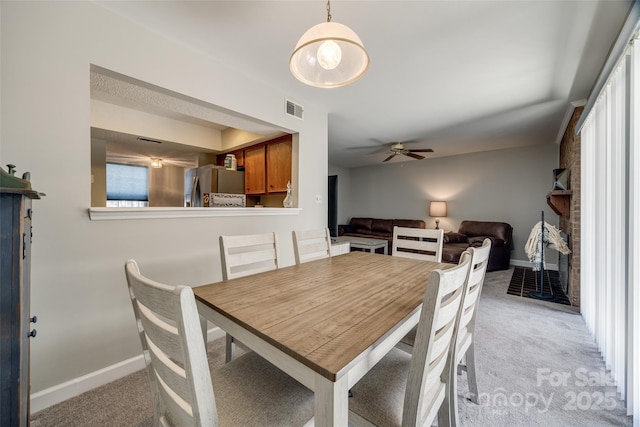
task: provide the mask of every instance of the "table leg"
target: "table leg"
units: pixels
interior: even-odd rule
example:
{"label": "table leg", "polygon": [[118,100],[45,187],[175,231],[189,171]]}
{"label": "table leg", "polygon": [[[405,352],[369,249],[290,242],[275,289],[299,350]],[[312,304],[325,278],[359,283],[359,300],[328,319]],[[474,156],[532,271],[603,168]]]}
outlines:
{"label": "table leg", "polygon": [[383,250],[384,255],[387,255],[388,253],[388,243],[384,245]]}
{"label": "table leg", "polygon": [[315,384],[315,427],[342,427],[348,425],[348,376],[344,375],[335,382],[333,382],[316,373]]}
{"label": "table leg", "polygon": [[204,342],[206,348],[206,345],[208,341],[208,324],[207,319],[201,315],[199,316]]}

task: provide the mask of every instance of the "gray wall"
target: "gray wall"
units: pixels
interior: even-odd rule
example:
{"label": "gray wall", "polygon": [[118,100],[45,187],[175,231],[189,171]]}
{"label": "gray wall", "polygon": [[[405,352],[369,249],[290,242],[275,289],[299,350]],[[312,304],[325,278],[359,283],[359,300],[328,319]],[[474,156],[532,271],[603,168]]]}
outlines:
{"label": "gray wall", "polygon": [[[533,227],[539,220],[541,211],[545,211],[545,221],[558,226],[558,217],[546,204],[546,194],[552,189],[553,177],[552,170],[558,166],[558,147],[555,143],[536,146],[477,153],[349,169],[330,167],[330,173],[338,174],[339,190],[339,221],[344,224],[353,216],[365,216],[383,218],[423,219],[431,229],[435,227],[434,219],[428,216],[428,205],[431,200],[446,200],[448,207],[448,216],[440,220],[440,228],[456,231],[461,220],[504,221],[514,226],[514,249],[512,259],[529,263],[523,248]],[[548,253],[550,263],[555,261],[555,254]]]}
{"label": "gray wall", "polygon": [[[47,195],[34,203],[31,295],[32,313],[39,318],[37,339],[31,341],[31,392],[39,397],[31,401],[32,412],[46,398],[53,402],[87,386],[97,386],[122,374],[121,366],[138,367],[132,360],[140,360],[141,348],[123,272],[124,261],[135,257],[145,275],[161,282],[194,286],[222,279],[218,239],[220,234],[246,234],[276,231],[280,237],[283,266],[294,264],[292,229],[311,229],[327,225],[327,204],[315,202],[317,197],[327,200],[327,112],[306,103],[304,122],[286,115],[281,106],[286,94],[253,80],[208,56],[170,41],[112,13],[93,2],[2,2],[1,24],[2,54],[1,70],[2,112],[0,127],[0,164],[16,163],[19,173],[30,170],[33,188]],[[272,215],[92,221],[86,212],[91,205],[90,65],[93,64],[297,133],[294,145],[294,190],[300,212],[294,215]]]}

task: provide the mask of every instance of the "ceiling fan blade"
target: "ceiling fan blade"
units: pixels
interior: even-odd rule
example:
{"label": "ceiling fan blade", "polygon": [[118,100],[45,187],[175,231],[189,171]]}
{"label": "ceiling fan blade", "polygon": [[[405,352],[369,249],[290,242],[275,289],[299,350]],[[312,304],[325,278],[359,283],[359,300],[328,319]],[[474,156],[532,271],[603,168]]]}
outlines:
{"label": "ceiling fan blade", "polygon": [[420,160],[425,158],[425,157],[420,155],[409,152],[405,152],[407,153],[403,153],[404,155]]}
{"label": "ceiling fan blade", "polygon": [[365,155],[369,156],[373,156],[386,153],[389,153],[390,151],[388,147],[387,147],[380,149],[368,154]]}
{"label": "ceiling fan blade", "polygon": [[407,151],[411,152],[434,152],[434,150],[429,148],[430,149],[411,149]]}
{"label": "ceiling fan blade", "polygon": [[380,149],[380,147],[376,145],[374,145],[369,146],[361,146],[347,147],[344,149],[349,150],[354,150],[369,149],[367,150],[376,149]]}
{"label": "ceiling fan blade", "polygon": [[384,160],[382,161],[385,162],[386,162],[390,160],[397,155],[395,153],[391,155]]}
{"label": "ceiling fan blade", "polygon": [[376,138],[369,138],[368,140],[373,142],[377,144],[378,146],[387,145],[387,143],[386,142]]}
{"label": "ceiling fan blade", "polygon": [[196,159],[191,160],[187,159],[166,159],[162,158],[164,164],[178,167],[187,168],[197,167],[198,163]]}
{"label": "ceiling fan blade", "polygon": [[150,157],[146,156],[131,154],[121,154],[119,153],[115,154],[111,153],[107,153],[106,160],[111,163],[119,163],[126,164],[130,163],[137,164],[144,164],[150,162]]}

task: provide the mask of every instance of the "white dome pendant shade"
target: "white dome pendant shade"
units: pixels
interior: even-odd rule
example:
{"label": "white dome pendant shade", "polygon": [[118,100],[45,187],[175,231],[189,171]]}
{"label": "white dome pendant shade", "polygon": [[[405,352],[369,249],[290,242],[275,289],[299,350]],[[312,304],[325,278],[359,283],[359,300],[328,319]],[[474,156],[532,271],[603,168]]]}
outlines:
{"label": "white dome pendant shade", "polygon": [[314,26],[304,33],[298,42],[290,59],[290,69],[295,78],[308,85],[323,88],[339,87],[355,82],[367,71],[369,64],[369,57],[360,39],[354,31],[344,25],[330,21],[331,17],[329,12],[328,21]]}

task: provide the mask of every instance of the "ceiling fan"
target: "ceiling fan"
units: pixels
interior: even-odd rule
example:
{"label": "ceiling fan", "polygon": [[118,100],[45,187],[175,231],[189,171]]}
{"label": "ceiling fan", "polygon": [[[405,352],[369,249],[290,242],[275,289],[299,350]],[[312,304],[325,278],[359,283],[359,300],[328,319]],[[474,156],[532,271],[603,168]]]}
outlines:
{"label": "ceiling fan", "polygon": [[196,156],[180,155],[150,155],[116,152],[107,152],[106,160],[109,162],[125,164],[131,164],[143,166],[149,166],[155,168],[160,168],[165,165],[175,166],[185,168],[196,167],[198,164]]}
{"label": "ceiling fan", "polygon": [[[178,149],[173,146],[155,145],[151,146],[138,143],[110,141],[106,143],[106,158],[107,162],[130,164],[160,168],[164,165],[168,165],[186,168],[198,166],[197,153],[186,151],[183,149]],[[162,145],[164,142],[138,137],[136,141],[151,142],[155,142]]]}
{"label": "ceiling fan", "polygon": [[149,138],[114,132],[108,132],[92,128],[92,137],[106,141],[106,161],[108,162],[146,166],[154,168],[160,168],[164,165],[186,168],[194,167],[198,166],[198,153],[194,151],[194,147],[186,146],[174,143]]}
{"label": "ceiling fan", "polygon": [[407,149],[402,142],[392,142],[388,147],[381,151],[375,154],[384,153],[392,153],[382,162],[386,162],[398,155],[403,155],[419,160],[426,158],[421,155],[414,153],[421,153],[419,152],[428,153],[433,152],[433,149]]}

